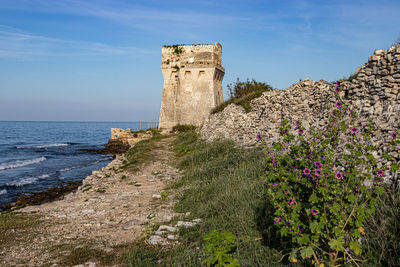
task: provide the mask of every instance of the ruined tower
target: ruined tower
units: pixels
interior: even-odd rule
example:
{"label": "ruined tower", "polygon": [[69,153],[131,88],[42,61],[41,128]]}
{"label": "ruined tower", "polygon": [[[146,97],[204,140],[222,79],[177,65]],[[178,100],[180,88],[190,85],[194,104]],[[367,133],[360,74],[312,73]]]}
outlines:
{"label": "ruined tower", "polygon": [[209,114],[212,109],[223,102],[222,87],[222,81],[225,71],[222,65],[222,47],[218,42],[214,45],[210,44],[204,45],[182,45],[164,46],[162,49],[162,57],[161,68],[164,79],[164,84],[160,114],[159,127],[169,129],[178,124],[189,124],[197,126],[201,125]]}

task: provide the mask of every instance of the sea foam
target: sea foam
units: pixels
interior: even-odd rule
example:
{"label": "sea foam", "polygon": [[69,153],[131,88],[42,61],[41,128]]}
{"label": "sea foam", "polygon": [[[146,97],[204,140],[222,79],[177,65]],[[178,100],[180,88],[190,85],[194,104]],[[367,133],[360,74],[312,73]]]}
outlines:
{"label": "sea foam", "polygon": [[21,146],[16,146],[17,149],[27,149],[38,148],[42,148],[59,147],[63,147],[68,146],[71,144],[63,143],[58,143],[54,144],[40,145],[35,145],[31,146],[33,145]]}
{"label": "sea foam", "polygon": [[43,156],[38,158],[26,160],[18,160],[11,162],[1,163],[0,166],[0,171],[2,170],[13,169],[23,167],[29,165],[38,163],[43,161],[47,158]]}
{"label": "sea foam", "polygon": [[20,187],[26,185],[31,184],[41,179],[44,179],[50,177],[51,174],[45,174],[38,176],[34,177],[30,177],[26,178],[16,181],[11,182],[6,184],[8,186],[13,186]]}

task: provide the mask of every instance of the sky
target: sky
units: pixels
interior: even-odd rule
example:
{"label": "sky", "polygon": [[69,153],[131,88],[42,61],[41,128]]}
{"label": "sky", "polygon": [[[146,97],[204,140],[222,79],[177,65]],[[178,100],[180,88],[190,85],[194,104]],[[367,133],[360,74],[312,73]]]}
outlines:
{"label": "sky", "polygon": [[206,44],[221,43],[223,48],[222,63],[226,72],[223,82],[223,90],[237,79],[253,79],[270,84],[273,88],[284,89],[304,78],[332,81],[348,76],[368,60],[368,56],[376,49],[388,49],[400,36],[400,0],[253,0],[198,0],[194,1],[152,0],[0,0],[0,120],[55,121],[131,121],[155,119],[159,117],[163,84],[161,69],[161,49],[163,45],[184,44]]}

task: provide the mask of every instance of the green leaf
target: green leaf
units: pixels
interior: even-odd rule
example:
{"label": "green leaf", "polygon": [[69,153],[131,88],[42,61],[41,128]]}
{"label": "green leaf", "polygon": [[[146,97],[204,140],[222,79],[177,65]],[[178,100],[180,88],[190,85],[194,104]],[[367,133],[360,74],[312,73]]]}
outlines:
{"label": "green leaf", "polygon": [[306,258],[310,258],[313,254],[314,253],[313,248],[309,246],[309,247],[304,248],[299,252],[301,252],[301,256],[303,259]]}
{"label": "green leaf", "polygon": [[395,163],[392,163],[391,166],[391,172],[395,172],[399,170],[399,165]]}
{"label": "green leaf", "polygon": [[311,203],[315,203],[318,202],[318,198],[314,192],[313,194],[311,194],[310,198],[309,196],[309,200]]}
{"label": "green leaf", "polygon": [[384,193],[384,191],[383,187],[380,187],[376,188],[376,193],[379,195],[383,193]]}
{"label": "green leaf", "polygon": [[328,244],[329,244],[329,246],[333,249],[337,251],[343,251],[344,249],[343,244],[344,246],[344,239],[341,237],[340,237],[336,239],[331,239]]}
{"label": "green leaf", "polygon": [[320,228],[320,224],[316,221],[314,221],[310,224],[310,228],[312,233],[316,233],[319,232]]}
{"label": "green leaf", "polygon": [[360,254],[362,250],[361,251],[361,247],[359,243],[355,241],[351,241],[350,244],[350,249],[354,251],[356,254]]}
{"label": "green leaf", "polygon": [[336,202],[335,202],[330,209],[330,211],[334,214],[336,214],[340,209],[340,205]]}
{"label": "green leaf", "polygon": [[356,198],[354,194],[349,194],[347,197],[347,198],[350,202],[354,202]]}
{"label": "green leaf", "polygon": [[292,262],[297,262],[296,255],[297,257],[297,251],[298,251],[297,249],[293,249],[290,254],[289,257],[289,261]]}

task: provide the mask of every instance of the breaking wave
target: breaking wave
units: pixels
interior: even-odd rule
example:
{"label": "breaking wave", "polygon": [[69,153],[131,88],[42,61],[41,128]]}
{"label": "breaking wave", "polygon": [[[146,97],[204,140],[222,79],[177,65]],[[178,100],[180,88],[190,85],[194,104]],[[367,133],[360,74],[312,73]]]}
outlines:
{"label": "breaking wave", "polygon": [[23,146],[16,146],[17,149],[27,149],[38,148],[42,148],[59,147],[63,147],[68,146],[71,144],[63,143],[58,143],[54,144],[41,145],[37,145],[31,146],[32,145]]}
{"label": "breaking wave", "polygon": [[50,174],[45,174],[43,175],[42,175],[34,177],[30,177],[26,178],[16,181],[11,182],[6,184],[7,186],[11,186],[20,187],[26,185],[31,184],[39,180],[44,179],[50,177]]}
{"label": "breaking wave", "polygon": [[0,195],[3,195],[7,193],[7,190],[5,189],[1,190],[0,191]]}
{"label": "breaking wave", "polygon": [[43,156],[38,158],[26,160],[17,160],[12,162],[2,163],[0,165],[0,170],[14,169],[17,168],[23,167],[29,165],[38,163],[43,161],[47,158]]}

